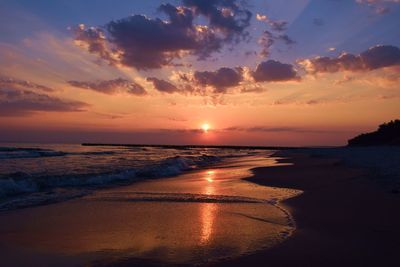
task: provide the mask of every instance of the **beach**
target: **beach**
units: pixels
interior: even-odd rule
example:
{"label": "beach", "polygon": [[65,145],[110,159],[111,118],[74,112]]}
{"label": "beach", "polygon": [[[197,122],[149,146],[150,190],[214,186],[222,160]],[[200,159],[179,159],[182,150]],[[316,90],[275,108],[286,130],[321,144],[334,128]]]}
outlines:
{"label": "beach", "polygon": [[[297,229],[291,237],[284,242],[268,250],[261,251],[257,253],[217,264],[212,266],[367,266],[399,266],[398,252],[400,248],[400,216],[398,212],[400,208],[400,197],[396,190],[391,189],[395,180],[385,185],[379,184],[379,177],[366,168],[352,168],[345,164],[343,159],[351,153],[345,149],[334,154],[336,158],[316,156],[310,156],[322,150],[306,150],[302,153],[278,152],[277,155],[286,158],[281,162],[290,162],[294,165],[259,168],[253,170],[254,174],[249,180],[256,183],[271,186],[301,189],[304,193],[296,197],[286,200],[281,203],[295,218]],[[380,158],[385,154],[392,153],[390,148],[375,149]],[[376,165],[385,165],[398,162],[398,157],[390,156],[388,161]],[[368,154],[363,153],[363,157],[368,159],[373,157],[372,153]]]}
{"label": "beach", "polygon": [[[380,173],[378,165],[388,171],[388,159],[374,167],[375,172],[346,160],[346,155],[350,153],[352,161],[357,159],[355,153],[361,153],[367,160],[371,158],[364,151],[299,149],[264,152],[260,154],[236,157],[196,170],[189,171],[174,177],[139,181],[129,185],[100,188],[82,196],[57,203],[4,211],[0,213],[0,243],[2,263],[6,266],[29,266],[33,263],[38,266],[190,266],[194,265],[215,266],[397,266],[400,243],[399,217],[400,198],[395,189],[396,179],[382,183],[378,182]],[[398,158],[387,152],[392,163]],[[396,170],[389,174],[396,178]]]}
{"label": "beach", "polygon": [[278,164],[269,150],[255,155],[235,156],[203,168],[187,171],[175,177],[161,177],[141,180],[125,186],[109,186],[105,188],[98,188],[80,197],[47,205],[39,205],[4,211],[0,215],[0,244],[2,261],[8,266],[29,266],[33,263],[40,266],[122,265],[124,260],[128,260],[130,265],[206,265],[210,263],[251,254],[261,249],[271,248],[289,238],[296,226],[290,213],[279,205],[279,201],[301,193],[297,190],[261,186],[242,179],[250,176],[252,168]]}
{"label": "beach", "polygon": [[130,0],[0,0],[0,267],[138,266],[273,267],[400,266],[400,0],[173,0],[134,1]]}

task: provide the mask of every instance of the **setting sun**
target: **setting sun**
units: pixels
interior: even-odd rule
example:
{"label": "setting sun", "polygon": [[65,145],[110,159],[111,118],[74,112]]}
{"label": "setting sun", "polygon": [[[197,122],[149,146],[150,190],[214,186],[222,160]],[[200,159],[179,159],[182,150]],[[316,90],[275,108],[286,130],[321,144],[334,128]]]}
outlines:
{"label": "setting sun", "polygon": [[400,198],[400,33],[400,0],[154,0],[148,1],[116,0],[0,0],[0,267],[69,265],[137,266],[258,266],[265,262],[270,266],[399,266],[400,230]]}
{"label": "setting sun", "polygon": [[208,132],[209,128],[210,130],[210,125],[208,123],[204,123],[204,125],[203,123],[201,127],[202,129],[205,133]]}

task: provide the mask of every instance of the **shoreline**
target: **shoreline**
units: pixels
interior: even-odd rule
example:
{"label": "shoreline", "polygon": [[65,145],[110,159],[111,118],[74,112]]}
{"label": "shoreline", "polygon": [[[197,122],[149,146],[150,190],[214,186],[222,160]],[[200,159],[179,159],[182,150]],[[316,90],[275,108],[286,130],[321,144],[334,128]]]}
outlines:
{"label": "shoreline", "polygon": [[[100,190],[91,195],[56,204],[16,210],[0,214],[0,224],[2,256],[9,266],[25,266],[34,261],[39,265],[61,264],[65,261],[73,262],[77,265],[89,264],[99,266],[131,266],[188,265],[192,264],[205,265],[220,259],[227,259],[251,253],[261,248],[272,247],[288,237],[294,228],[289,217],[277,204],[277,200],[287,198],[296,191],[258,186],[242,179],[251,175],[252,168],[274,164],[274,160],[267,157],[249,156],[233,158],[229,161],[175,177],[145,181],[122,187]],[[21,253],[26,256],[20,258]]]}
{"label": "shoreline", "polygon": [[[340,159],[312,155],[311,151],[307,154],[302,151],[296,152],[280,150],[269,156],[276,161],[277,165],[256,164],[248,168],[251,172],[239,179],[263,187],[267,190],[295,190],[303,192],[288,198],[273,198],[270,204],[280,209],[289,216],[293,228],[282,241],[270,247],[257,250],[232,257],[226,257],[212,261],[204,261],[201,266],[348,266],[397,266],[400,243],[400,216],[396,212],[400,207],[400,195],[388,193],[372,179],[368,170],[349,167]],[[118,206],[109,206],[118,203],[98,196],[100,201],[94,202],[87,197],[58,204],[35,207],[31,209],[10,211],[10,213],[33,214],[39,213],[58,217],[59,207],[68,212],[82,217],[81,221],[85,221],[85,209],[90,205],[95,205],[95,210],[106,208],[104,215],[115,211],[114,207],[119,207],[123,213],[110,218],[123,218],[128,215],[136,196],[130,196],[131,200],[119,202]],[[93,252],[78,255],[71,258],[56,254],[37,256],[39,261],[47,261],[48,257],[56,257],[55,262],[59,263],[78,260],[84,256],[94,266],[190,266],[190,264],[173,264],[153,259],[144,259],[116,254],[98,258],[97,253]],[[196,180],[184,181],[190,183],[208,180],[210,171],[207,168],[183,175]],[[217,165],[210,168],[212,176],[216,170],[221,175],[229,175],[229,168],[238,166],[234,163],[230,167]],[[170,189],[174,191],[182,178],[177,177],[148,182],[154,185],[177,181]],[[102,219],[93,224],[97,227],[107,225]],[[115,219],[108,222],[107,229],[114,229]],[[145,187],[130,185],[137,188],[131,192],[142,192]],[[215,206],[206,199],[201,206]],[[111,191],[126,191],[123,187],[106,190]],[[200,211],[209,216],[214,208],[207,211]],[[216,197],[229,194],[215,192]],[[22,251],[11,249],[8,254]],[[235,227],[227,222],[223,227]],[[170,205],[182,206],[177,201]],[[260,199],[262,195],[249,195]],[[127,222],[132,221],[133,217],[124,219]],[[234,244],[223,240],[222,244]],[[149,192],[158,192],[156,187]],[[257,216],[247,218],[258,220]],[[216,218],[213,223],[221,223]],[[103,233],[103,229],[93,233]],[[151,201],[144,205],[153,205]],[[207,221],[204,226],[211,225]],[[241,211],[246,213],[246,208]],[[243,167],[247,168],[247,162]]]}
{"label": "shoreline", "polygon": [[400,249],[400,216],[396,211],[400,210],[400,199],[398,195],[388,193],[383,188],[368,177],[368,170],[351,168],[343,164],[342,159],[316,157],[309,154],[292,153],[288,151],[278,151],[272,156],[281,157],[277,163],[290,163],[294,165],[263,167],[252,169],[253,176],[244,179],[265,186],[302,190],[303,193],[280,202],[279,205],[289,212],[294,219],[297,228],[292,235],[283,242],[271,248],[237,258],[210,264],[207,266],[259,266],[263,265],[274,266],[398,266],[399,262],[398,253]]}

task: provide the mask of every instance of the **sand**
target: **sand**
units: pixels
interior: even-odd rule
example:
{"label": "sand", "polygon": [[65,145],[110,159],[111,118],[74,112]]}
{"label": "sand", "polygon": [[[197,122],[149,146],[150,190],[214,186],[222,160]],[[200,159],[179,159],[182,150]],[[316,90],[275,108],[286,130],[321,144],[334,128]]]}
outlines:
{"label": "sand", "polygon": [[[192,251],[185,249],[199,241],[209,242],[207,246],[196,247],[196,257],[192,263],[214,266],[400,266],[400,196],[388,190],[371,178],[371,172],[361,168],[351,168],[341,160],[281,151],[274,155],[280,156],[282,165],[265,167],[264,161],[249,163],[237,164],[189,173],[185,176],[136,184],[128,187],[105,190],[88,197],[57,204],[3,213],[0,217],[2,263],[28,265],[32,263],[39,266],[51,265],[66,266],[87,263],[104,266],[153,266],[166,265],[165,256],[172,259],[169,263],[174,265],[189,262],[183,257],[193,257]],[[267,210],[258,203],[248,203],[240,197],[260,198],[276,193],[275,199],[285,199]],[[153,201],[137,201],[138,195],[131,192],[162,191],[168,200],[160,204],[158,194]],[[285,222],[285,214],[275,207],[290,212],[297,228],[285,240],[280,234],[291,225],[279,225]],[[234,257],[210,263],[210,251],[219,251],[235,249],[237,253],[227,252]],[[149,251],[147,257],[129,254],[133,245]],[[241,201],[228,203],[217,196],[233,195]],[[160,251],[160,245],[175,249],[176,255]],[[232,178],[231,170],[238,177],[247,177],[244,183]],[[271,244],[261,250],[256,242]],[[186,193],[198,193],[202,195],[191,195],[187,198]],[[252,166],[253,175],[246,170]],[[244,252],[250,255],[236,257]],[[208,199],[207,195],[218,195]],[[171,232],[173,224],[177,228]],[[256,249],[249,249],[254,244]]]}
{"label": "sand", "polygon": [[400,266],[400,198],[398,194],[394,194],[371,179],[369,172],[364,169],[349,168],[341,160],[313,157],[303,154],[282,152],[277,155],[289,157],[281,162],[292,162],[292,166],[265,167],[253,169],[254,175],[247,180],[263,185],[301,189],[305,193],[280,203],[291,212],[297,224],[297,228],[292,237],[275,247],[250,255],[216,264],[214,266]]}
{"label": "sand", "polygon": [[6,266],[36,266],[107,265],[121,264],[127,259],[129,265],[156,265],[161,263],[173,265],[180,264],[203,264],[223,258],[229,258],[251,253],[261,248],[272,247],[288,237],[294,229],[293,220],[287,212],[276,205],[278,199],[287,199],[298,191],[261,186],[242,179],[251,175],[249,169],[256,167],[276,164],[273,159],[259,156],[244,157],[234,158],[213,167],[189,172],[176,177],[143,181],[131,185],[99,190],[87,196],[61,203],[0,213],[0,257]]}

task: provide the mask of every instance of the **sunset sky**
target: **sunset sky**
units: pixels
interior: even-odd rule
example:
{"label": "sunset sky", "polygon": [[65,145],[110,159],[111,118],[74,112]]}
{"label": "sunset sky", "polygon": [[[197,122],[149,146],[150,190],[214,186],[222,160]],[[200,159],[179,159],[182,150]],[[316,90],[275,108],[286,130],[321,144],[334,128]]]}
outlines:
{"label": "sunset sky", "polygon": [[[86,0],[0,0],[0,142],[55,142],[68,143],[93,142],[179,144],[291,145],[344,145],[349,138],[362,132],[374,130],[379,124],[400,117],[400,0],[184,0],[180,1]],[[208,123],[209,131],[202,130],[202,125]]]}

